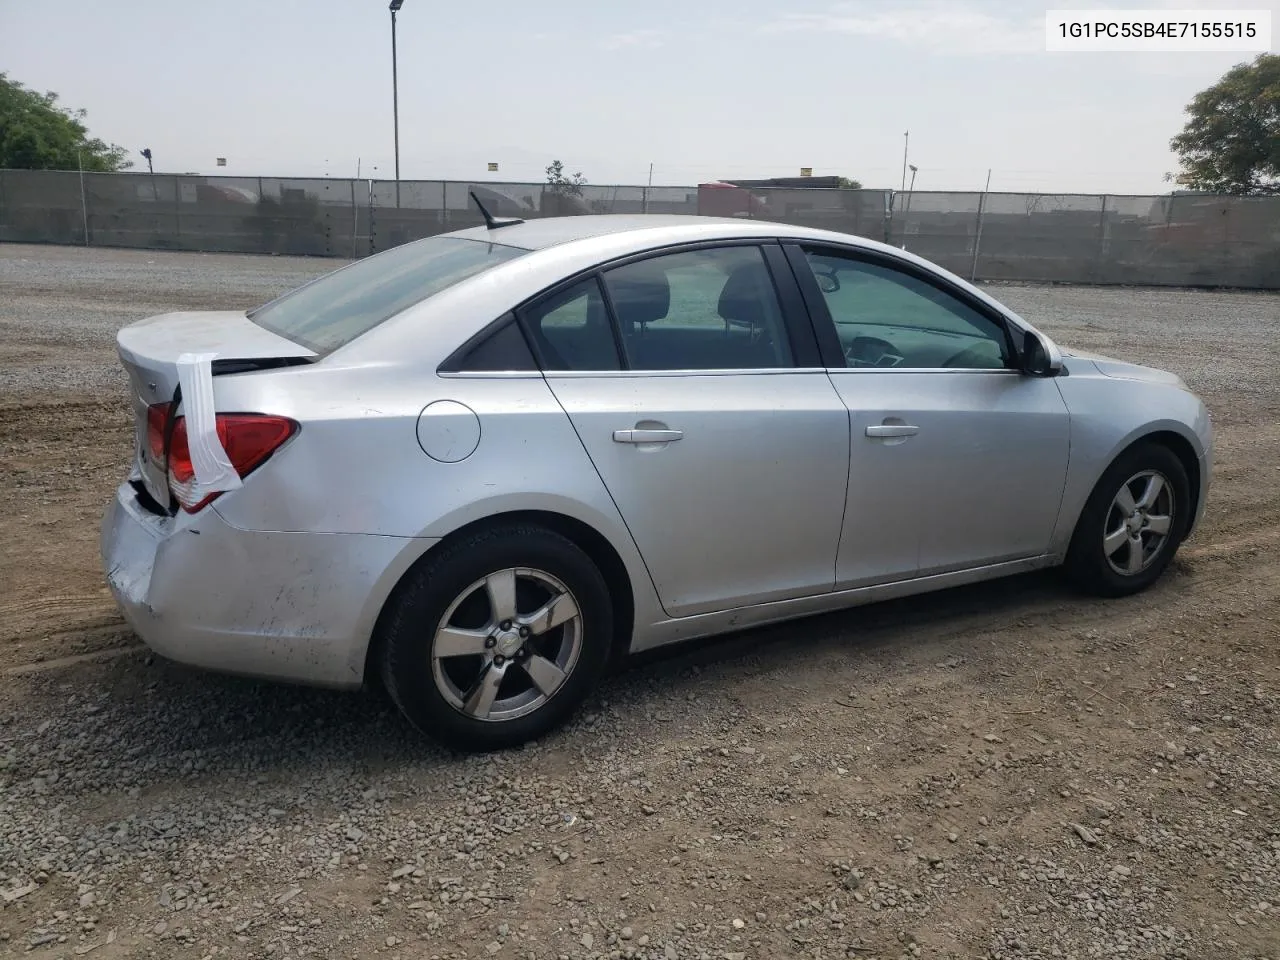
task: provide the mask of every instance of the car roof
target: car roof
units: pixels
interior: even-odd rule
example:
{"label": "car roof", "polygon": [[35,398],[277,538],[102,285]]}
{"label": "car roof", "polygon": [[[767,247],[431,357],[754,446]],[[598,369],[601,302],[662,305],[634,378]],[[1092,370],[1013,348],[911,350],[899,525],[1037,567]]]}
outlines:
{"label": "car roof", "polygon": [[846,234],[763,220],[658,214],[603,214],[547,218],[536,218],[491,229],[481,226],[454,231],[445,236],[504,244],[536,251],[567,243],[601,237],[635,234],[636,250],[707,239],[782,237],[836,240],[846,245],[889,249],[873,241]]}

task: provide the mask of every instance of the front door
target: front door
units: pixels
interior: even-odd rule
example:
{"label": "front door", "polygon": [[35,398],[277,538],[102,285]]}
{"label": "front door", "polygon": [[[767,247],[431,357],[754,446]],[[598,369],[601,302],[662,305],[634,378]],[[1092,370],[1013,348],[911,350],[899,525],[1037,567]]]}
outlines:
{"label": "front door", "polygon": [[829,369],[831,379],[850,412],[851,469],[847,512],[837,562],[836,589],[946,572],[1042,555],[1048,550],[1064,489],[1070,441],[1068,412],[1055,380],[1021,375],[1003,320],[904,265],[834,249],[810,246],[792,261],[813,273],[800,278],[819,294],[829,316],[814,319],[834,326],[845,365]]}
{"label": "front door", "polygon": [[[821,367],[797,368],[793,331],[784,317],[768,264],[759,245],[733,245],[669,253],[615,267],[580,283],[523,312],[523,318],[546,358],[547,380],[568,415],[633,536],[668,615],[680,617],[831,591],[849,470],[848,412]],[[610,318],[618,339],[616,356],[598,333]],[[597,347],[580,345],[594,327]],[[587,368],[577,358],[594,357]]]}

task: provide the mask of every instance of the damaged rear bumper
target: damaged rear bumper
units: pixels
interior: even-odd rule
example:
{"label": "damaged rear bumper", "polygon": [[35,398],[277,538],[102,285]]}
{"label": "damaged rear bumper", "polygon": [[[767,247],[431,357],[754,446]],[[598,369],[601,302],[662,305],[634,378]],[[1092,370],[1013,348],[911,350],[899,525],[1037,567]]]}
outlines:
{"label": "damaged rear bumper", "polygon": [[244,531],[228,524],[212,506],[195,515],[159,516],[143,507],[130,483],[121,484],[104,517],[101,532],[101,552],[108,584],[127,622],[150,648],[167,659],[216,671],[321,686],[353,688],[363,684],[366,652],[378,613],[400,575],[435,541],[359,534],[322,534]]}

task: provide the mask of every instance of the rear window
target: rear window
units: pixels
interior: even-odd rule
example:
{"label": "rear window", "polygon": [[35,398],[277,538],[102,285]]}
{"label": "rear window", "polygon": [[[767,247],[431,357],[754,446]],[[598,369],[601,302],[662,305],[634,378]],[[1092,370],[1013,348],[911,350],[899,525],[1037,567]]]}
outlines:
{"label": "rear window", "polygon": [[249,319],[262,327],[320,353],[328,353],[345,345],[398,313],[466,279],[527,253],[527,249],[454,237],[437,237],[406,244],[357,262],[318,279],[248,313]]}

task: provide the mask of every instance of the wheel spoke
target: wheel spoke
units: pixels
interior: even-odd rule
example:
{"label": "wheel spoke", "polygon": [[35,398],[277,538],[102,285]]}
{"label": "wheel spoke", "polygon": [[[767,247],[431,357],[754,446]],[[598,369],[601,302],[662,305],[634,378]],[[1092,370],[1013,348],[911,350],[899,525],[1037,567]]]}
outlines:
{"label": "wheel spoke", "polygon": [[1127,483],[1120,490],[1115,499],[1114,503],[1126,516],[1133,513],[1136,508],[1136,503]]}
{"label": "wheel spoke", "polygon": [[433,656],[438,659],[452,657],[483,654],[486,649],[487,632],[483,630],[475,630],[450,626],[446,626],[437,631],[433,649]]}
{"label": "wheel spoke", "polygon": [[493,621],[497,623],[515,618],[517,613],[516,600],[516,572],[511,568],[493,574],[486,578],[485,586]]}
{"label": "wheel spoke", "polygon": [[555,596],[536,612],[520,619],[522,624],[528,627],[533,634],[539,635],[564,624],[577,617],[579,612],[573,597],[565,592]]}
{"label": "wheel spoke", "polygon": [[535,653],[521,664],[534,684],[543,695],[550,696],[563,684],[567,675],[561,668],[550,660]]}
{"label": "wheel spoke", "polygon": [[1125,543],[1129,542],[1129,536],[1127,527],[1122,525],[1118,530],[1108,535],[1104,539],[1104,548],[1105,554],[1109,557],[1114,555]]}
{"label": "wheel spoke", "polygon": [[1129,552],[1126,565],[1126,572],[1132,574],[1140,572],[1142,568],[1144,556],[1144,546],[1140,536],[1134,536],[1129,539]]}
{"label": "wheel spoke", "polygon": [[1171,526],[1171,517],[1168,515],[1148,515],[1146,519],[1148,524],[1146,530],[1154,534],[1167,535]]}
{"label": "wheel spoke", "polygon": [[490,661],[482,670],[475,684],[469,692],[464,703],[464,712],[478,719],[486,719],[490,714],[505,673],[505,667],[498,667]]}
{"label": "wheel spoke", "polygon": [[1159,474],[1153,474],[1148,481],[1141,497],[1136,505],[1144,509],[1150,509],[1163,489],[1164,485],[1164,480]]}

